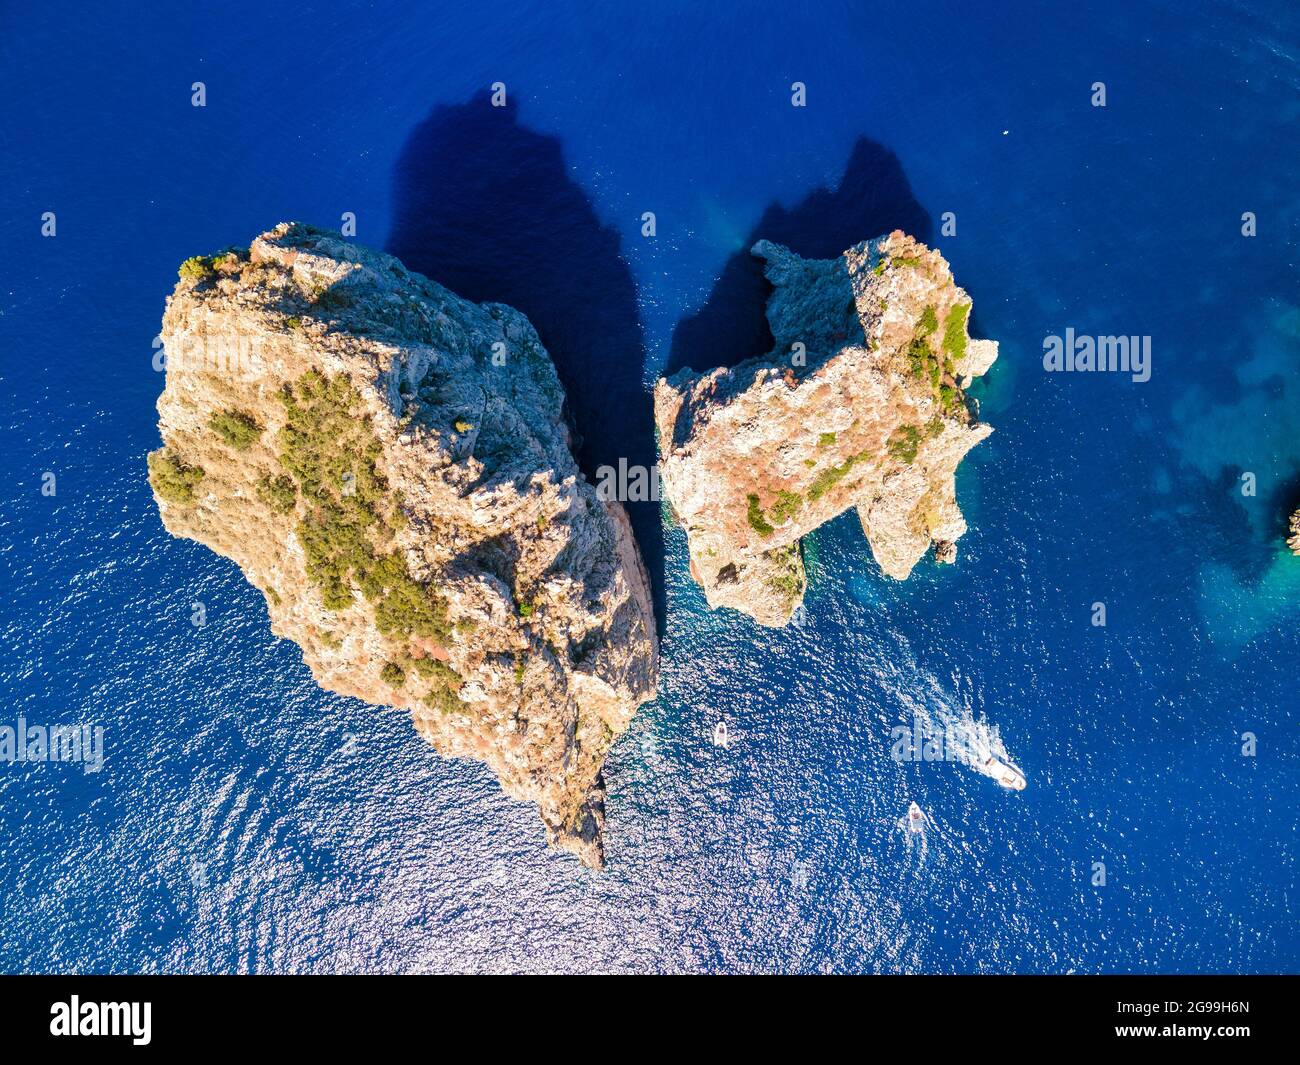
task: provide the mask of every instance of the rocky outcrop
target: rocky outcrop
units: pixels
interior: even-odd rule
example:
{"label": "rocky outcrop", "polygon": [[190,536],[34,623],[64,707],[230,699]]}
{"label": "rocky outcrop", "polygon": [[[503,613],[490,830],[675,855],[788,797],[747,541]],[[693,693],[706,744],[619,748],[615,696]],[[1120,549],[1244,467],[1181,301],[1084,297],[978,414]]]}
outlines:
{"label": "rocky outcrop", "polygon": [[1287,539],[1287,544],[1293,554],[1300,556],[1300,509],[1298,509],[1291,514],[1289,521],[1289,535]]}
{"label": "rocky outcrop", "polygon": [[188,260],[163,318],[167,384],[158,404],[164,448],[149,456],[150,478],[166,528],[234,560],[265,597],[273,632],[298,644],[316,681],[329,691],[410,710],[418,731],[443,754],[485,761],[510,795],[537,803],[551,842],[595,866],[602,862],[603,760],[639,704],[653,696],[657,678],[656,631],[645,571],[620,504],[600,500],[575,466],[556,370],[526,317],[506,305],[469,303],[389,257],[306,226],[285,224],[257,238],[248,249]]}
{"label": "rocky outcrop", "polygon": [[953,562],[966,524],[956,503],[955,470],[966,453],[993,430],[977,421],[963,391],[973,378],[985,373],[997,357],[996,342],[970,339],[966,328],[972,301],[954,281],[942,255],[897,231],[880,240],[863,242],[833,260],[807,260],[764,240],[753,247],[773,288],[766,313],[776,345],[769,355],[701,374],[686,370],[656,384],[655,403],[663,489],[687,535],[692,572],[712,606],[739,609],[767,626],[784,626],[802,600],[805,582],[799,538],[849,508],[855,508],[876,561],[887,575],[904,580],[932,543],[939,562]]}

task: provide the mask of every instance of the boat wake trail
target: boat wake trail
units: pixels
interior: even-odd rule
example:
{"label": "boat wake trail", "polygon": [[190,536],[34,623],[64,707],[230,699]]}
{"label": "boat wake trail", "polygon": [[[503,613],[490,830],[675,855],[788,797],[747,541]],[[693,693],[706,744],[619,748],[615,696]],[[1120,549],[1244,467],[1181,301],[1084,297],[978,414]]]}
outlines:
{"label": "boat wake trail", "polygon": [[1013,761],[1003,742],[999,729],[981,713],[977,715],[968,705],[960,708],[950,707],[940,691],[935,690],[931,704],[912,703],[913,729],[912,745],[914,756],[926,761],[941,760],[960,762],[1011,790],[1022,790],[1026,785],[1025,776]]}

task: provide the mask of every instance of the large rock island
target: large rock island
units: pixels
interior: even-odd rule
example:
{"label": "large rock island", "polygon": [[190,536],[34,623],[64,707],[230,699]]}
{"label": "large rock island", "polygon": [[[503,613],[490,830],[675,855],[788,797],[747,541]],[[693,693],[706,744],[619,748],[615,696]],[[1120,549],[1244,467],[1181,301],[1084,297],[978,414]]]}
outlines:
{"label": "large rock island", "polygon": [[331,691],[409,710],[420,733],[443,754],[487,762],[510,795],[537,803],[552,845],[573,851],[591,866],[603,862],[603,760],[657,682],[657,638],[646,574],[622,507],[599,499],[575,465],[563,412],[564,394],[551,361],[526,317],[505,305],[469,303],[389,257],[309,227],[284,223],[241,250],[187,260],[165,313],[166,387],[158,403],[164,448],[149,455],[150,479],[166,529],[233,559],[265,597],[274,633],[295,641],[318,684]]}
{"label": "large rock island", "polygon": [[766,314],[776,343],[770,354],[703,373],[684,370],[655,386],[655,411],[664,491],[687,535],[692,573],[712,606],[739,609],[766,626],[784,626],[803,599],[805,579],[799,543],[801,537],[849,508],[855,508],[874,557],[888,576],[905,579],[933,542],[938,561],[952,562],[966,525],[956,502],[955,470],[966,453],[993,430],[976,420],[963,390],[998,357],[995,341],[969,339],[967,325],[971,303],[940,254],[898,231],[882,239],[860,243],[835,260],[806,260],[766,240],[753,246],[773,286]]}

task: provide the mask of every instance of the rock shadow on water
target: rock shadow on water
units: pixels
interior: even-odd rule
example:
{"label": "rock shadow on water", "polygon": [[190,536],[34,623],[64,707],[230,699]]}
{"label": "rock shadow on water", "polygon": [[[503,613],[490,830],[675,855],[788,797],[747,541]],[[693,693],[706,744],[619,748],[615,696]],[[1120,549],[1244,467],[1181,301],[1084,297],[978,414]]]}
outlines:
{"label": "rock shadow on water", "polygon": [[[515,104],[495,108],[485,91],[463,104],[437,106],[410,134],[396,165],[394,223],[386,251],[468,300],[506,303],[524,313],[537,329],[565,387],[578,464],[590,481],[601,466],[652,466],[656,460],[651,395],[643,380],[646,354],[633,274],[621,254],[619,233],[601,223],[587,194],[569,175],[559,140],[520,125]],[[657,501],[625,503],[649,574],[657,622],[662,634],[665,610],[662,527]]]}
{"label": "rock shadow on water", "polygon": [[840,183],[833,189],[818,188],[790,209],[773,202],[765,211],[740,250],[727,261],[705,304],[693,315],[682,320],[675,329],[664,375],[669,376],[686,367],[702,372],[717,366],[733,366],[749,358],[770,352],[774,343],[764,312],[771,287],[764,276],[761,262],[748,251],[759,238],[786,246],[804,258],[833,259],[855,243],[900,229],[929,245],[932,239],[932,218],[915,197],[897,155],[879,143],[862,136],[855,143]]}

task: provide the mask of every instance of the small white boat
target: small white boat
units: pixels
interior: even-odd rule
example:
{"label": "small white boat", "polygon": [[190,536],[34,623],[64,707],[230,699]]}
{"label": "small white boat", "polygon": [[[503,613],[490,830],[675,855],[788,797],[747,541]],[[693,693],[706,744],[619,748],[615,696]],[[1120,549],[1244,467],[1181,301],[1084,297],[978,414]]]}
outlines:
{"label": "small white boat", "polygon": [[1022,790],[1026,787],[1027,781],[1022,771],[1012,763],[991,755],[984,765],[984,771],[1004,787],[1017,791]]}
{"label": "small white boat", "polygon": [[720,720],[715,727],[713,733],[713,745],[720,747],[728,747],[728,730],[725,720]]}
{"label": "small white boat", "polygon": [[907,827],[910,833],[919,834],[924,831],[926,816],[919,806],[915,802],[911,802],[908,809],[907,818]]}

